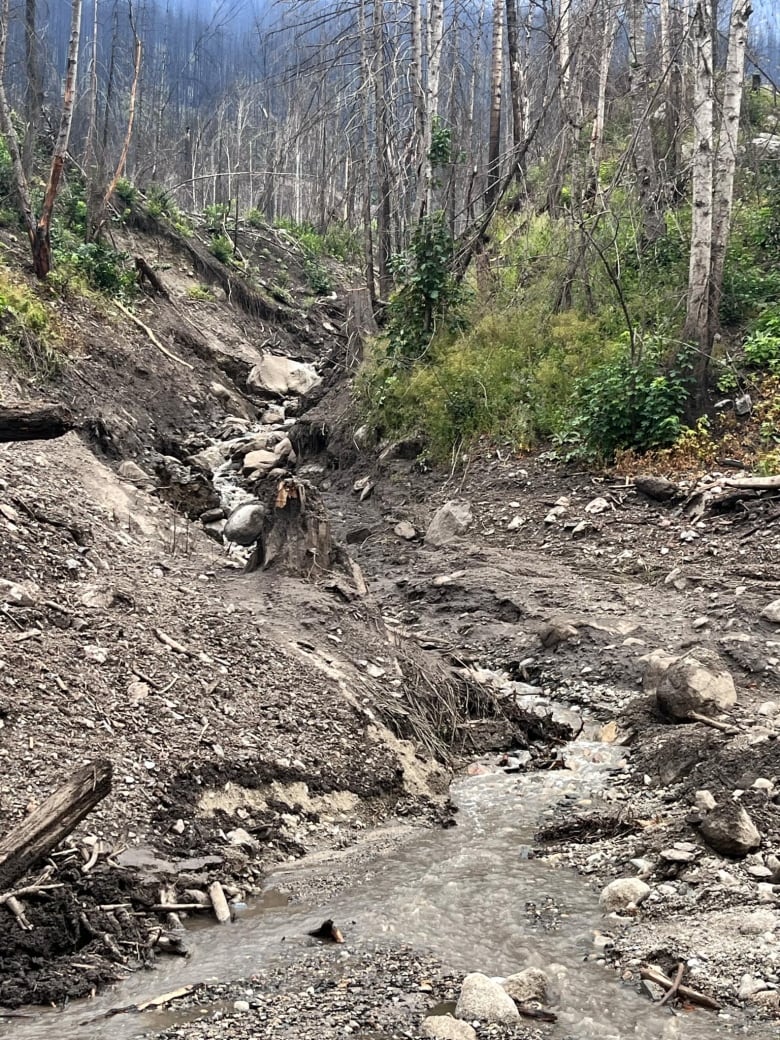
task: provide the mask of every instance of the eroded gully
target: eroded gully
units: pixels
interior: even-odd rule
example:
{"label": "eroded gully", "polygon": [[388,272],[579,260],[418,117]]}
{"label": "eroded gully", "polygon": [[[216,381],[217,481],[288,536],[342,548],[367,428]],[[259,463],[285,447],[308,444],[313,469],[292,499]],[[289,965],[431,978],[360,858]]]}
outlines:
{"label": "eroded gully", "polygon": [[[531,965],[544,969],[552,983],[552,1007],[559,1015],[550,1037],[607,1040],[664,1040],[747,1036],[759,1040],[776,1035],[770,1027],[747,1023],[738,1016],[699,1011],[680,1014],[653,1006],[594,957],[594,936],[606,927],[593,889],[574,871],[528,855],[539,820],[564,798],[575,803],[620,778],[620,749],[581,741],[568,747],[568,769],[514,776],[498,773],[465,778],[454,785],[453,796],[460,808],[457,828],[422,831],[366,869],[364,882],[340,890],[325,902],[273,907],[274,899],[259,902],[230,926],[198,930],[190,959],[163,961],[155,973],[139,973],[90,1002],[41,1013],[6,1027],[15,1040],[121,1040],[176,1024],[176,1014],[169,1011],[104,1017],[107,1010],[141,1001],[189,983],[238,979],[272,963],[283,947],[288,958],[291,944],[307,944],[306,931],[328,916],[342,923],[347,939],[345,947],[333,947],[334,960],[376,943],[403,943],[431,951],[452,971],[506,975]],[[284,884],[283,878],[270,878],[270,890]]]}

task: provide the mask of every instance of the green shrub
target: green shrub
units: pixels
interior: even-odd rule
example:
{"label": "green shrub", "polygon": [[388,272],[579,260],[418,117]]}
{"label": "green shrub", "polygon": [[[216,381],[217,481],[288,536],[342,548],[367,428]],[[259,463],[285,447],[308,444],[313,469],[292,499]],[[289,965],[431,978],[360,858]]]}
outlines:
{"label": "green shrub", "polygon": [[215,300],[215,296],[209,287],[201,284],[193,285],[187,288],[186,294],[189,299],[195,301],[212,302]]}
{"label": "green shrub", "polygon": [[758,321],[755,328],[745,340],[743,346],[746,361],[754,367],[767,369],[773,372],[780,371],[780,308],[774,307],[767,309]]}
{"label": "green shrub", "polygon": [[128,206],[132,206],[137,201],[137,191],[134,185],[127,178],[119,178],[115,189],[118,197]]}
{"label": "green shrub", "polygon": [[252,208],[247,212],[246,221],[252,228],[262,228],[266,226],[266,221],[264,213],[256,208]]}
{"label": "green shrub", "polygon": [[89,287],[100,292],[111,294],[130,295],[136,291],[136,277],[134,269],[130,265],[130,256],[98,242],[80,243],[76,242],[71,235],[60,235],[60,240],[54,249],[54,258],[58,266],[65,268],[61,274],[69,274],[83,277]]}
{"label": "green shrub", "polygon": [[666,352],[663,342],[646,344],[642,357],[632,360],[627,349],[598,367],[577,385],[575,414],[564,437],[573,447],[573,454],[610,461],[618,450],[625,449],[645,450],[671,445],[681,433],[683,412],[690,393],[691,356],[687,353],[680,356],[673,367],[666,367]]}
{"label": "green shrub", "polygon": [[220,204],[208,205],[204,207],[203,214],[207,227],[213,230],[218,230],[224,226],[226,219],[230,212],[230,203],[222,203]]}
{"label": "green shrub", "polygon": [[225,235],[217,235],[212,239],[210,247],[212,254],[221,262],[225,264],[229,263],[232,259],[234,250],[233,243],[230,238]]}

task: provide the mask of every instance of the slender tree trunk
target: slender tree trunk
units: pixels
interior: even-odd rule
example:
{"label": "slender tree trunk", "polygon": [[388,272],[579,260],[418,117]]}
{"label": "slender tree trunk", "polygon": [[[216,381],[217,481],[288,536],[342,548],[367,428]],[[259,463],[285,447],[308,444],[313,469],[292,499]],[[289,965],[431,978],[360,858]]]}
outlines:
{"label": "slender tree trunk", "polygon": [[657,240],[665,230],[662,214],[659,209],[657,172],[648,114],[647,49],[647,17],[644,0],[630,0],[629,20],[630,44],[629,65],[635,166],[639,200],[642,213],[644,241],[651,243]]}
{"label": "slender tree trunk", "polygon": [[487,173],[487,184],[485,196],[486,208],[490,207],[496,195],[500,179],[501,156],[500,152],[501,136],[502,93],[503,71],[503,24],[504,12],[501,0],[493,0],[493,19],[492,42],[489,131]]}
{"label": "slender tree trunk", "polygon": [[589,149],[589,162],[590,168],[588,194],[594,197],[598,196],[600,171],[603,150],[606,119],[606,100],[609,71],[618,25],[617,11],[611,7],[611,0],[606,0],[603,10],[603,30],[601,36],[601,45],[596,107]]}
{"label": "slender tree trunk", "polygon": [[699,400],[703,398],[711,345],[709,340],[710,328],[709,313],[713,215],[712,210],[714,171],[714,93],[712,23],[712,0],[698,0],[693,14],[692,33],[695,62],[693,92],[693,124],[694,128],[691,243],[686,316],[683,338],[698,348],[695,370]]}
{"label": "slender tree trunk", "polygon": [[521,52],[517,0],[505,0],[506,6],[507,39],[508,49],[510,93],[512,124],[512,165],[517,175],[521,175],[522,171],[517,164],[516,157],[521,144],[526,135],[525,108],[526,86],[524,80]]}
{"label": "slender tree trunk", "polygon": [[41,66],[40,43],[37,33],[37,0],[25,0],[25,39],[26,87],[25,105],[26,123],[23,150],[23,165],[26,178],[29,180],[33,172],[35,146],[39,135],[42,115],[44,96]]}
{"label": "slender tree trunk", "polygon": [[392,285],[389,264],[391,252],[391,190],[388,163],[387,88],[385,66],[384,0],[373,0],[373,46],[376,65],[374,78],[375,96],[375,138],[378,190],[376,260],[379,295],[384,298],[388,298]]}
{"label": "slender tree trunk", "polygon": [[709,343],[719,328],[719,313],[722,294],[725,259],[730,235],[738,138],[743,92],[744,71],[749,19],[752,10],[750,0],[733,0],[730,25],[717,155],[715,164],[712,227],[712,243],[709,312]]}
{"label": "slender tree trunk", "polygon": [[11,110],[5,88],[5,76],[10,13],[10,0],[0,0],[0,120],[11,158],[15,184],[23,217],[31,244],[34,240],[36,225],[29,189],[19,142],[11,115]]}

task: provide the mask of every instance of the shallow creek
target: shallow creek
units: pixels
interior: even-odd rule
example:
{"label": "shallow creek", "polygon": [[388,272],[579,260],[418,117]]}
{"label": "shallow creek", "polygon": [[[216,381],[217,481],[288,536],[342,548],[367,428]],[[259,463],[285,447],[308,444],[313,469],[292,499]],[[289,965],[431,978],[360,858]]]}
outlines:
{"label": "shallow creek", "polygon": [[[541,815],[562,799],[580,800],[598,792],[618,766],[619,748],[578,741],[567,750],[567,770],[516,776],[490,774],[460,780],[452,792],[459,806],[458,827],[444,831],[419,831],[416,838],[367,867],[365,881],[340,891],[322,904],[278,906],[273,896],[247,911],[232,925],[197,930],[190,960],[164,960],[155,973],[140,973],[91,1001],[6,1024],[7,1035],[18,1040],[120,1040],[175,1024],[176,1012],[151,1012],[102,1018],[107,1009],[140,1001],[191,982],[242,978],[272,961],[284,936],[288,953],[291,943],[306,944],[305,932],[331,915],[346,933],[346,947],[333,947],[334,958],[348,956],[350,947],[393,940],[430,950],[455,971],[506,975],[531,964],[543,968],[551,978],[558,1025],[548,1028],[551,1038],[574,1037],[584,1040],[663,1040],[747,1036],[754,1040],[777,1036],[774,1030],[702,1011],[679,1014],[657,1008],[620,981],[613,970],[583,958],[594,953],[593,933],[608,926],[600,915],[596,892],[575,871],[526,856]],[[271,881],[271,888],[284,884],[283,877]]]}

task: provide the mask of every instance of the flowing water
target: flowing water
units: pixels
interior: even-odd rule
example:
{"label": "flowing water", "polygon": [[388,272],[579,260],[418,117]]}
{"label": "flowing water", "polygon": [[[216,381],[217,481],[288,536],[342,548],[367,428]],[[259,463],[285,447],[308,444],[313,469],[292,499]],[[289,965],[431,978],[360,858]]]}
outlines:
{"label": "flowing water", "polygon": [[598,909],[597,894],[572,870],[527,857],[540,817],[561,799],[581,800],[597,792],[619,766],[620,749],[580,741],[567,749],[568,770],[517,776],[482,775],[457,782],[452,793],[460,808],[456,829],[420,832],[415,840],[385,856],[366,882],[339,892],[322,905],[273,906],[273,898],[247,911],[234,925],[197,931],[191,959],[163,961],[158,972],[140,973],[93,1001],[9,1024],[7,1035],[17,1040],[119,1040],[175,1022],[175,1015],[127,1015],[106,1019],[99,1017],[109,1008],[134,1003],[191,982],[241,978],[272,962],[282,938],[305,943],[300,937],[327,916],[343,924],[349,942],[397,941],[429,949],[456,972],[482,971],[490,975],[506,975],[532,964],[545,970],[553,981],[553,1006],[560,1018],[548,1035],[588,1040],[665,1040],[748,1036],[753,1040],[776,1039],[776,1030],[701,1011],[677,1015],[668,1009],[658,1009],[618,979],[614,971],[591,960],[594,933],[607,927]]}

